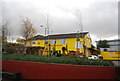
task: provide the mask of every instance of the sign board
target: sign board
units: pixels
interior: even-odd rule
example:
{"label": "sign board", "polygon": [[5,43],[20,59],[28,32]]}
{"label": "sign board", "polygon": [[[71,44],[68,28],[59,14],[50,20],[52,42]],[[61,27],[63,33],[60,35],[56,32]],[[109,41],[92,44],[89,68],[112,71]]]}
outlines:
{"label": "sign board", "polygon": [[115,53],[109,53],[109,55],[115,55]]}

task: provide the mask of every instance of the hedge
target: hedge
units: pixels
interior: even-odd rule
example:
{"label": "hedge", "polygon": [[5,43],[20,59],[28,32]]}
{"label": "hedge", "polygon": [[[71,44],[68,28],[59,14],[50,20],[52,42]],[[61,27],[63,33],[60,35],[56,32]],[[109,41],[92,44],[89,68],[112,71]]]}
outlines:
{"label": "hedge", "polygon": [[85,65],[100,66],[113,66],[115,65],[111,62],[113,61],[105,61],[100,59],[94,60],[84,58],[78,57],[80,56],[68,57],[57,57],[47,56],[43,56],[31,54],[3,54],[2,57],[3,60],[15,60],[26,61],[37,62],[52,63],[66,64],[79,65]]}

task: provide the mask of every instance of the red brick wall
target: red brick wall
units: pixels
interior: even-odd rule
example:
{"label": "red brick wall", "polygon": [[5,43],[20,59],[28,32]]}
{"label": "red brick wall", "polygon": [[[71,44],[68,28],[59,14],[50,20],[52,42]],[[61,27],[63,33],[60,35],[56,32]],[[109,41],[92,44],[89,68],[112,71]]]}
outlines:
{"label": "red brick wall", "polygon": [[1,61],[3,62],[2,66],[3,70],[4,70],[8,72],[21,72],[23,78],[26,79],[115,79],[115,69],[114,67],[102,66],[92,66],[76,65],[72,65],[60,64],[44,63],[31,62],[21,61],[5,60]]}

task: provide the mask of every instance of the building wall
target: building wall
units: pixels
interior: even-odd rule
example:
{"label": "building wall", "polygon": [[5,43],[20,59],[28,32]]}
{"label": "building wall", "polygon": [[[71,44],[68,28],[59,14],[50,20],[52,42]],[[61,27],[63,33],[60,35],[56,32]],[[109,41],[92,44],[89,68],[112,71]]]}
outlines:
{"label": "building wall", "polygon": [[[77,43],[76,38],[66,38],[66,43],[64,44],[60,44],[60,40],[62,39],[56,39],[56,44],[50,44],[50,50],[53,50],[54,47],[57,51],[61,51],[62,54],[62,47],[68,48],[67,49],[66,53],[68,53],[70,51],[77,51],[77,49],[75,45]],[[49,45],[48,44],[44,44],[45,40],[30,40],[32,41],[27,41],[27,46],[38,46],[45,47],[45,50],[48,50],[49,49]],[[82,45],[84,44],[86,47],[90,48],[91,46],[91,41],[86,35],[84,39],[82,38],[78,38],[81,40],[77,42],[81,44],[81,45],[78,49],[78,50],[80,53],[84,53],[84,50]],[[86,49],[87,52],[85,53],[89,54],[90,53],[89,50]],[[50,43],[52,39],[49,39],[48,43],[49,42]],[[32,43],[35,42],[35,44]]]}
{"label": "building wall", "polygon": [[120,51],[119,47],[120,49],[120,40],[115,40],[117,41],[108,41],[109,46],[110,44],[109,48],[113,48],[118,50],[119,51]]}
{"label": "building wall", "polygon": [[92,43],[91,39],[89,39],[86,35],[85,37],[85,46],[89,47],[90,49],[91,47],[91,41]]}

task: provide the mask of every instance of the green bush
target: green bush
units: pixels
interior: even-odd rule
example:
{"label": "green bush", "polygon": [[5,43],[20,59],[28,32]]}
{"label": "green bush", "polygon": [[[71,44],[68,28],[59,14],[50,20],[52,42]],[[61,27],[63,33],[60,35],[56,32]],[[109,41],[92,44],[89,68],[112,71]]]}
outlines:
{"label": "green bush", "polygon": [[62,56],[62,54],[58,53],[57,55],[58,57]]}
{"label": "green bush", "polygon": [[84,58],[78,57],[79,56],[69,57],[58,57],[44,56],[29,54],[3,54],[3,55],[2,59],[5,60],[16,60],[25,61],[38,62],[53,63],[66,64],[81,65],[85,65],[100,66],[113,66],[115,65],[111,62],[109,61],[99,60],[101,59],[97,60],[92,60]]}

